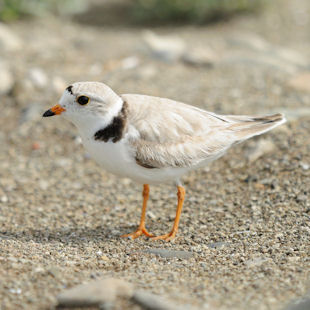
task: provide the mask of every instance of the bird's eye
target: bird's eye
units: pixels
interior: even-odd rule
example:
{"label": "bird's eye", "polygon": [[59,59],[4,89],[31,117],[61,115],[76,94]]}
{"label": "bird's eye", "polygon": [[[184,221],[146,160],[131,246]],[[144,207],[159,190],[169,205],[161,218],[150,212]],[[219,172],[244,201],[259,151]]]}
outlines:
{"label": "bird's eye", "polygon": [[77,102],[81,105],[85,105],[89,103],[90,99],[89,97],[82,95],[77,98]]}

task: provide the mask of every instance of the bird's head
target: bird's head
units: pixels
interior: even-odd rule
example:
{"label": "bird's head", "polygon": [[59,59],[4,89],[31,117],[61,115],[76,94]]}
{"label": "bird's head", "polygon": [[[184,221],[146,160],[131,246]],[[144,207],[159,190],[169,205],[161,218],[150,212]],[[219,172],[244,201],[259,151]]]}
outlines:
{"label": "bird's head", "polygon": [[79,128],[84,127],[88,127],[94,124],[100,123],[101,125],[108,124],[111,120],[120,110],[122,106],[122,98],[116,94],[113,90],[103,83],[95,82],[77,82],[67,87],[59,101],[59,103],[48,110],[43,114],[43,117],[47,117],[61,114]]}

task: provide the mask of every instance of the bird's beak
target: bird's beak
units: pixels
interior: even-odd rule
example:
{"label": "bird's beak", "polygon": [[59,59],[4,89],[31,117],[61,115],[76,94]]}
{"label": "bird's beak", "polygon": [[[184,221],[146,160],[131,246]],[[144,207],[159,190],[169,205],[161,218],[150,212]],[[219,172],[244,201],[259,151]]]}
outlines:
{"label": "bird's beak", "polygon": [[61,114],[63,112],[67,110],[60,105],[58,104],[54,106],[50,109],[46,111],[43,115],[43,117],[48,117]]}

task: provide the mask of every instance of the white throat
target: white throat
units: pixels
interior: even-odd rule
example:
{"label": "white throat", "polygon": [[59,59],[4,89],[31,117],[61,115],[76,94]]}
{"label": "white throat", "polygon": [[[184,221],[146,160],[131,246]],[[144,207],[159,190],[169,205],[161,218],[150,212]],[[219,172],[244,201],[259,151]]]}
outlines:
{"label": "white throat", "polygon": [[113,118],[117,116],[121,110],[123,105],[123,101],[120,97],[119,100],[113,104],[113,108],[109,109],[107,113],[103,115],[99,114],[98,115],[90,114],[83,115],[76,117],[70,119],[73,124],[77,127],[81,136],[83,140],[92,138],[97,131],[106,127],[113,121]]}

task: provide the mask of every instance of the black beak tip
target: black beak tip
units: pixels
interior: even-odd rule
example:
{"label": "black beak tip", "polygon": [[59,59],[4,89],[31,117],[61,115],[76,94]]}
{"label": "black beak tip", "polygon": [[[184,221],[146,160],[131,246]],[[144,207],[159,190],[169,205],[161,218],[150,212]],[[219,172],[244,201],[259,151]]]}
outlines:
{"label": "black beak tip", "polygon": [[46,117],[54,116],[55,115],[54,111],[53,113],[50,109],[48,110],[41,116]]}

